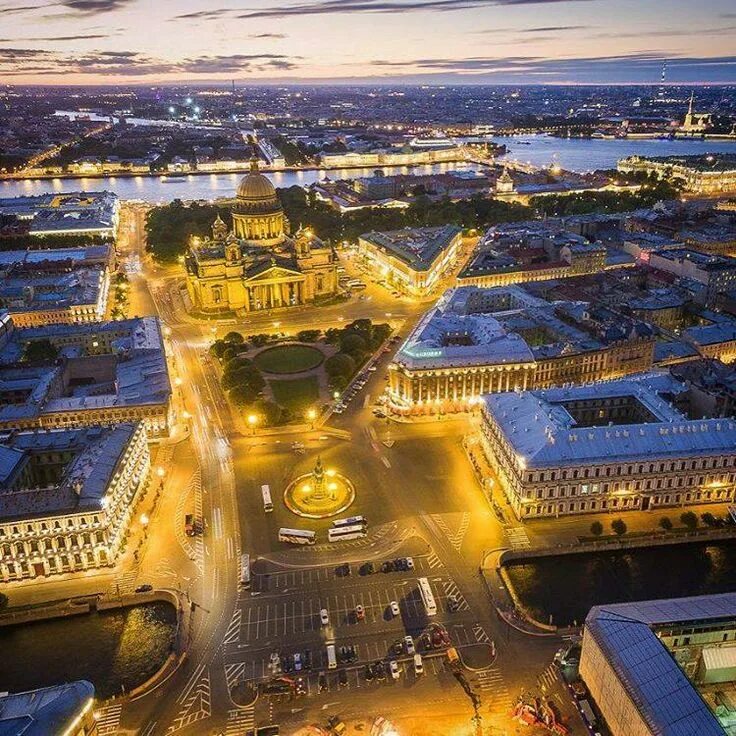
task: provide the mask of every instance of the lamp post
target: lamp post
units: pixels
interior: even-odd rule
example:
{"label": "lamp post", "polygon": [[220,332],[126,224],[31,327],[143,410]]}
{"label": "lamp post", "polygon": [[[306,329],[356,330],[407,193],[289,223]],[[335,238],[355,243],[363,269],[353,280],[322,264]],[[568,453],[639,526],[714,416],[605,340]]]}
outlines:
{"label": "lamp post", "polygon": [[258,423],[258,416],[255,414],[249,414],[247,418],[247,422],[251,429],[251,434],[255,436],[256,427]]}
{"label": "lamp post", "polygon": [[314,408],[310,408],[305,415],[310,423],[310,429],[314,429],[314,423],[318,414]]}

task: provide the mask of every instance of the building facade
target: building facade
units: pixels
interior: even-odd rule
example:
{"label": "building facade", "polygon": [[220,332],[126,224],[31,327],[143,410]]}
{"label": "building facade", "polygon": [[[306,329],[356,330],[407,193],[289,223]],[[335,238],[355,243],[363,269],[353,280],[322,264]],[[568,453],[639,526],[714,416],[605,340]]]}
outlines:
{"label": "building facade", "polygon": [[736,191],[736,157],[732,154],[708,154],[695,156],[645,157],[633,156],[620,160],[617,167],[622,173],[634,173],[641,172],[677,182],[687,191],[694,194],[709,195]]}
{"label": "building facade", "polygon": [[426,296],[438,283],[446,272],[456,263],[462,243],[462,231],[459,227],[448,225],[440,227],[420,228],[407,228],[395,231],[365,233],[358,238],[358,253],[375,274],[383,278],[390,286],[407,295],[418,297]]}
{"label": "building facade", "polygon": [[389,366],[388,399],[393,409],[403,413],[423,412],[428,409],[460,410],[476,403],[483,394],[541,388],[575,382],[587,382],[614,378],[652,368],[655,341],[651,330],[641,323],[627,322],[623,317],[612,325],[595,322],[581,304],[563,302],[549,303],[533,296],[517,286],[497,288],[461,287],[447,292],[433,309],[426,314],[407,338]]}
{"label": "building facade", "polygon": [[336,253],[308,230],[301,230],[293,238],[288,236],[289,224],[270,179],[259,173],[257,162],[253,162],[251,171],[238,186],[236,204],[232,210],[233,228],[229,233],[224,222],[218,217],[212,228],[213,235],[202,243],[192,242],[185,259],[187,291],[193,311],[208,314],[257,311],[296,306],[337,294],[338,285]]}
{"label": "building facade", "polygon": [[488,460],[496,470],[500,487],[519,519],[611,511],[652,510],[696,504],[733,502],[736,491],[736,423],[729,419],[690,420],[668,402],[671,397],[685,392],[685,386],[664,372],[573,388],[489,395],[482,398],[480,441]]}
{"label": "building facade", "polygon": [[149,478],[150,458],[145,427],[139,423],[80,429],[10,433],[0,440],[2,475],[0,479],[0,579],[6,582],[85,570],[113,565],[119,555],[132,520],[136,503]]}

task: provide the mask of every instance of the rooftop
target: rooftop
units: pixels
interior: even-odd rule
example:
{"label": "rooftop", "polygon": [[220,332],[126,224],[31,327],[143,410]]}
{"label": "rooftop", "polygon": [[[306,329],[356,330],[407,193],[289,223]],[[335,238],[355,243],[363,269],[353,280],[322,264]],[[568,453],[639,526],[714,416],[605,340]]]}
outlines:
{"label": "rooftop", "polygon": [[364,240],[392,255],[405,263],[415,271],[424,271],[429,270],[434,262],[461,232],[461,228],[452,225],[438,227],[418,228],[407,228],[400,230],[384,232],[373,231],[359,236]]}
{"label": "rooftop", "polygon": [[652,732],[664,736],[723,736],[724,732],[720,724],[703,699],[657,636],[657,629],[676,624],[702,623],[733,620],[736,615],[736,593],[595,606],[588,614],[585,624],[585,631],[597,644],[623,684]]}

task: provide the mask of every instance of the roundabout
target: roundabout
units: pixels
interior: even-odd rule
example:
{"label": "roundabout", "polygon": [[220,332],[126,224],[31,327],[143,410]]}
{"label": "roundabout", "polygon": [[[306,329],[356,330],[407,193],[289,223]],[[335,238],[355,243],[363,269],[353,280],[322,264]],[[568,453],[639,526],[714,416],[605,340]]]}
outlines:
{"label": "roundabout", "polygon": [[321,365],[325,358],[324,354],[318,349],[309,345],[301,344],[285,344],[266,348],[255,355],[253,361],[257,368],[266,373],[278,375],[286,375],[305,372],[313,370]]}
{"label": "roundabout", "polygon": [[355,491],[354,486],[348,478],[331,468],[325,469],[319,456],[312,472],[301,475],[291,482],[284,491],[284,503],[291,512],[304,518],[319,519],[329,518],[345,511],[355,501]]}

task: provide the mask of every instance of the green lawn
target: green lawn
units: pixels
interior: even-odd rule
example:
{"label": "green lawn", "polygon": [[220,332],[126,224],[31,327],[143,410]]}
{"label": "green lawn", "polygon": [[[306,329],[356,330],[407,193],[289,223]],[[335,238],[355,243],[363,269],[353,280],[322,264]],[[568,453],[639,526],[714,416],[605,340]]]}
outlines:
{"label": "green lawn", "polygon": [[303,416],[307,409],[316,406],[319,401],[319,387],[316,375],[304,378],[288,380],[269,380],[269,384],[273,393],[274,399],[277,403],[286,408],[296,417]]}
{"label": "green lawn", "polygon": [[304,345],[278,345],[261,352],[255,356],[254,363],[263,372],[275,374],[291,374],[309,370],[317,367],[323,362],[324,357],[321,351],[315,348]]}

